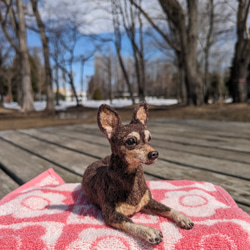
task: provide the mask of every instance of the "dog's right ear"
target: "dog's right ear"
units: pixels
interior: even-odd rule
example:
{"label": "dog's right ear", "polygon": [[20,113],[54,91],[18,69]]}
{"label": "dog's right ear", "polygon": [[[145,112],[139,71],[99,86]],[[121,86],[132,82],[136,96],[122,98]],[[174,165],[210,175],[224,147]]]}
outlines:
{"label": "dog's right ear", "polygon": [[106,104],[102,104],[99,108],[97,118],[97,120],[100,130],[108,137],[106,138],[110,139],[112,135],[119,126],[120,126],[121,122],[120,118],[118,114],[114,109],[107,105]]}

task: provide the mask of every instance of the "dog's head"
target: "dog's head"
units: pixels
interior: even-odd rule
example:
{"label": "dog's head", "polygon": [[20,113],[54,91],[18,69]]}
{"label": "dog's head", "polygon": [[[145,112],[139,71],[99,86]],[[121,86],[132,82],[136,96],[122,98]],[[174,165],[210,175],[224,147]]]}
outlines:
{"label": "dog's head", "polygon": [[151,137],[149,130],[147,130],[148,112],[147,103],[143,102],[138,104],[134,111],[131,123],[126,125],[122,125],[120,118],[118,114],[114,109],[109,106],[104,104],[99,107],[98,116],[98,124],[100,129],[107,137],[111,145],[111,150],[114,155],[118,155],[125,160],[128,164],[129,168],[133,169],[142,163],[148,165],[154,163],[158,156],[158,152],[153,149],[150,145]]}

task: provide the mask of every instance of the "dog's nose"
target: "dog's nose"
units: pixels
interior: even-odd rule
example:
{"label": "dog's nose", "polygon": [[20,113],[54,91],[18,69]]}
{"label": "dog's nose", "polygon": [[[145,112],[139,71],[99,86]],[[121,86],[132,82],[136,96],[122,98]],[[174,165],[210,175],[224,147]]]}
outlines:
{"label": "dog's nose", "polygon": [[151,160],[157,159],[159,154],[157,151],[152,151],[148,153],[148,158]]}

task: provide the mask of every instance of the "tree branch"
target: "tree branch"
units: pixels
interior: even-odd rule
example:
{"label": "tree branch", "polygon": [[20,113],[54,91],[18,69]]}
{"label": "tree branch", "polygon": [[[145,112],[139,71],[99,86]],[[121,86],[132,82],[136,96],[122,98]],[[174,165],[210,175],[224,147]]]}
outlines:
{"label": "tree branch", "polygon": [[179,50],[179,47],[171,41],[167,35],[160,29],[158,25],[157,26],[150,16],[133,0],[130,0],[130,1],[143,15],[147,20],[153,27],[164,39],[173,49],[178,50]]}

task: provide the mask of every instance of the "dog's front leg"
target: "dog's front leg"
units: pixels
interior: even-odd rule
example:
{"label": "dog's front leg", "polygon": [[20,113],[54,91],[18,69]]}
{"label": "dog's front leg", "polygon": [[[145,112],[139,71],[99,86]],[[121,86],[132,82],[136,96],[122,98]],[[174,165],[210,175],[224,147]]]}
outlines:
{"label": "dog's front leg", "polygon": [[194,224],[190,218],[188,217],[187,217],[180,212],[179,212],[160,203],[153,199],[151,199],[147,205],[144,208],[151,211],[151,212],[155,213],[164,217],[170,218],[176,222],[180,227],[187,229],[192,229],[194,225]]}
{"label": "dog's front leg", "polygon": [[105,222],[109,225],[117,229],[121,230],[134,236],[145,240],[152,244],[158,244],[162,242],[162,240],[163,236],[161,232],[155,228],[139,224],[134,223],[133,221],[123,214],[118,212],[113,209],[112,210],[112,206],[105,206],[102,210]]}

